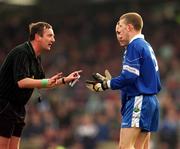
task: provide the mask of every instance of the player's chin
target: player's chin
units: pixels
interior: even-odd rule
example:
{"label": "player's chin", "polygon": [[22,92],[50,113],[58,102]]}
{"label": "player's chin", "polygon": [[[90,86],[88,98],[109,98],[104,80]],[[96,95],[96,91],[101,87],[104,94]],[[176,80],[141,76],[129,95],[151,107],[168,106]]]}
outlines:
{"label": "player's chin", "polygon": [[120,42],[120,46],[125,46],[125,44],[126,43]]}
{"label": "player's chin", "polygon": [[125,42],[119,41],[121,42],[119,42],[120,46],[124,46],[122,47],[127,46],[127,43]]}
{"label": "player's chin", "polygon": [[49,52],[51,50],[51,46],[49,46],[46,48]]}

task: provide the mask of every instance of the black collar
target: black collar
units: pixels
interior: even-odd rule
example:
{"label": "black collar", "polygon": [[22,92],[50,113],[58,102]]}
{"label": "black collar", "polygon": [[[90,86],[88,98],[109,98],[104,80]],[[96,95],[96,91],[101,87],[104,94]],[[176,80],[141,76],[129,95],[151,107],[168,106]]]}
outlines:
{"label": "black collar", "polygon": [[33,56],[34,57],[36,58],[35,52],[30,41],[28,41],[27,44],[29,48],[30,52]]}
{"label": "black collar", "polygon": [[30,52],[35,59],[40,59],[40,56],[35,57],[37,56],[36,55],[32,45],[30,41],[27,41],[27,44],[29,48]]}

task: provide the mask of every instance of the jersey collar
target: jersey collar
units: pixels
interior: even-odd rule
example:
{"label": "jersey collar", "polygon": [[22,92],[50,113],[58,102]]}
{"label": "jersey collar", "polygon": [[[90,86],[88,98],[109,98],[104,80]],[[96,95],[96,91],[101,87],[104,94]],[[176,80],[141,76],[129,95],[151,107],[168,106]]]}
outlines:
{"label": "jersey collar", "polygon": [[138,38],[140,38],[144,39],[144,35],[142,34],[138,34],[136,35],[130,40],[129,44],[134,40]]}
{"label": "jersey collar", "polygon": [[35,52],[32,45],[30,41],[27,42],[27,43],[29,47],[30,51],[34,58],[36,58]]}

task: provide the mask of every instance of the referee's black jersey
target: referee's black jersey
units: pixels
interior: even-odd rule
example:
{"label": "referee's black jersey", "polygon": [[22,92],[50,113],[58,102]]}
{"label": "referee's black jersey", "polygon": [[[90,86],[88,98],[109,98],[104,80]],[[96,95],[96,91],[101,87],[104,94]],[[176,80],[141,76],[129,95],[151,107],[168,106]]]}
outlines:
{"label": "referee's black jersey", "polygon": [[19,88],[17,82],[22,79],[27,78],[41,79],[45,77],[43,69],[41,64],[41,60],[40,57],[36,57],[32,46],[30,42],[26,42],[16,47],[9,53],[1,66],[0,73],[0,100],[7,101],[8,101],[13,104],[18,105],[25,105],[31,96],[33,89],[23,88]]}

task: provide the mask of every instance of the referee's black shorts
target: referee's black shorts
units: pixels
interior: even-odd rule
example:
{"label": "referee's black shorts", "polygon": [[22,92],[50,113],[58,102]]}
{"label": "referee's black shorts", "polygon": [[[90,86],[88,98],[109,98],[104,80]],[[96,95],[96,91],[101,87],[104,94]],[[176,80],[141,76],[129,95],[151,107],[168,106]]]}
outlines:
{"label": "referee's black shorts", "polygon": [[18,114],[9,102],[8,103],[0,102],[0,136],[8,138],[12,137],[10,136],[20,137],[22,133],[22,131],[25,125],[24,120],[25,114],[22,115]]}

